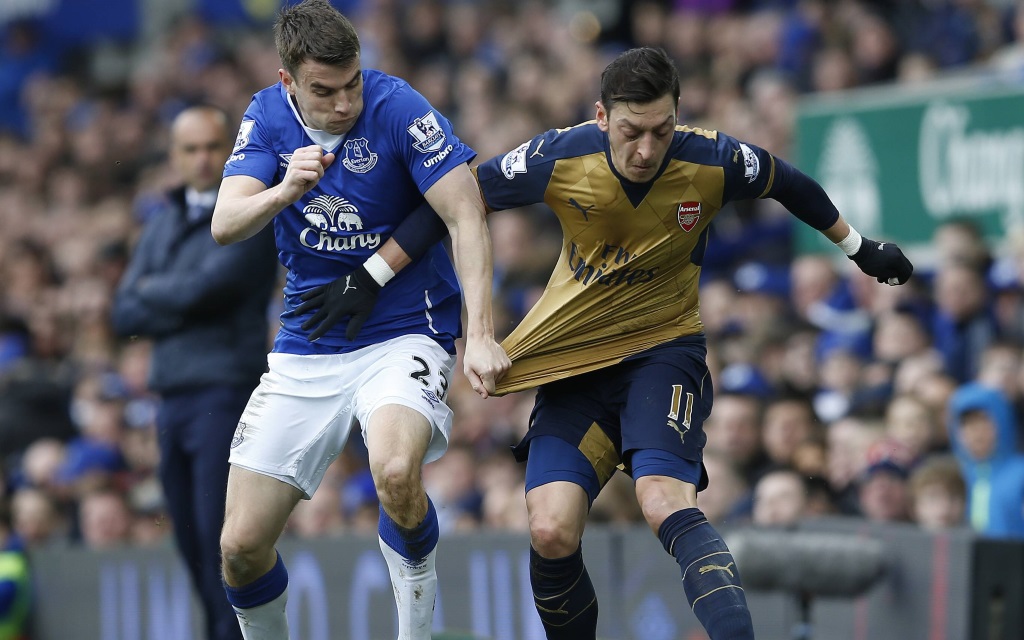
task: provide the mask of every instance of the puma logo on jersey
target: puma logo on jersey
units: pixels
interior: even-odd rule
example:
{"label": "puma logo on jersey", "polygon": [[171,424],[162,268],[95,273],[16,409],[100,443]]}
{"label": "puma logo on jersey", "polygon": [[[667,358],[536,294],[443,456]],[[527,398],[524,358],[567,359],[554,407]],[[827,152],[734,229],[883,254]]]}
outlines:
{"label": "puma logo on jersey", "polygon": [[537,147],[529,157],[529,158],[538,157],[544,157],[540,150],[544,143],[542,138],[539,142]]}
{"label": "puma logo on jersey", "polygon": [[589,221],[588,213],[590,209],[594,208],[595,205],[591,205],[585,208],[580,204],[573,198],[568,199],[569,204],[579,210],[583,216],[585,221]]}

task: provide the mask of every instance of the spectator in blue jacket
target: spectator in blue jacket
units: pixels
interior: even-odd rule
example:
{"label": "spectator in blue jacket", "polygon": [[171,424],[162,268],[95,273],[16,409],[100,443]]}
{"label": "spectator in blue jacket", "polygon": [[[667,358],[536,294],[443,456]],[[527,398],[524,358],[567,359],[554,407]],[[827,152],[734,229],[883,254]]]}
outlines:
{"label": "spectator in blue jacket", "polygon": [[171,125],[170,162],[185,184],[165,195],[162,209],[147,221],[118,289],[113,310],[114,329],[123,336],[145,335],[154,341],[149,388],[161,396],[157,425],[161,456],[159,472],[176,539],[205,610],[208,640],[242,640],[237,620],[225,597],[220,576],[219,534],[224,517],[229,448],[238,419],[265,368],[268,336],[267,308],[275,282],[276,253],[271,226],[247,241],[224,247],[218,246],[210,233],[210,223],[224,163],[232,147],[227,116],[216,108],[202,106],[185,109]]}
{"label": "spectator in blue jacket", "polygon": [[958,461],[967,486],[967,515],[972,528],[983,536],[1004,538],[1024,538],[1024,456],[1017,451],[1016,425],[1012,407],[1004,395],[999,391],[977,383],[970,383],[959,388],[950,399],[948,427],[950,445]]}

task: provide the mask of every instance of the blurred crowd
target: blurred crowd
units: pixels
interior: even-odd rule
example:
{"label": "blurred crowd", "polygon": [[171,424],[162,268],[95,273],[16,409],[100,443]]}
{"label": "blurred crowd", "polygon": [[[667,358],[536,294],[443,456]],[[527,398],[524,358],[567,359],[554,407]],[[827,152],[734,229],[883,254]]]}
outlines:
{"label": "blurred crowd", "polygon": [[[938,529],[968,526],[993,535],[1024,537],[1024,460],[1016,447],[1024,414],[1024,246],[1011,232],[998,253],[968,220],[951,220],[936,231],[930,254],[908,285],[891,289],[861,275],[840,255],[793,255],[793,218],[769,200],[726,208],[715,221],[700,296],[715,390],[705,461],[712,483],[698,503],[714,523],[785,527],[805,517],[836,513]],[[31,549],[52,545],[171,545],[156,469],[154,397],[145,389],[151,351],[145,340],[118,340],[110,330],[110,302],[132,246],[160,191],[177,183],[166,162],[167,125],[185,105],[202,102],[221,106],[237,120],[254,92],[277,81],[279,64],[268,26],[214,29],[199,16],[185,15],[157,39],[58,53],[29,22],[9,23],[0,39],[0,510],[0,528]],[[487,160],[548,128],[568,126],[592,118],[601,70],[614,54],[632,45],[662,46],[675,58],[682,75],[682,122],[717,129],[789,158],[796,102],[801,96],[886,82],[915,83],[958,70],[1003,74],[1024,82],[1024,3],[977,0],[699,0],[599,2],[361,0],[343,3],[362,37],[364,65],[404,77],[454,123],[457,134]],[[455,421],[450,451],[423,472],[444,529],[526,529],[523,471],[508,451],[528,427],[532,393],[479,400],[460,375],[449,390]],[[543,207],[498,213],[489,218],[494,243],[496,322],[507,334],[541,292],[560,247],[560,229]],[[306,537],[377,531],[376,498],[359,437],[354,437],[311,501],[300,503],[288,527],[289,536]],[[618,473],[593,508],[594,521],[642,522],[628,477]]]}

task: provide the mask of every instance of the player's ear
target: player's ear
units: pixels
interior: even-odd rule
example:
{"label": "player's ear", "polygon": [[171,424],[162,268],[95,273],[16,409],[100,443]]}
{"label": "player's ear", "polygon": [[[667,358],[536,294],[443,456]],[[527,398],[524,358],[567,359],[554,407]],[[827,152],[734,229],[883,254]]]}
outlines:
{"label": "player's ear", "polygon": [[286,89],[289,94],[294,95],[294,78],[284,69],[282,67],[279,71],[279,77]]}
{"label": "player's ear", "polygon": [[601,100],[599,100],[595,102],[596,114],[595,119],[600,130],[604,132],[608,132],[609,128],[607,113]]}

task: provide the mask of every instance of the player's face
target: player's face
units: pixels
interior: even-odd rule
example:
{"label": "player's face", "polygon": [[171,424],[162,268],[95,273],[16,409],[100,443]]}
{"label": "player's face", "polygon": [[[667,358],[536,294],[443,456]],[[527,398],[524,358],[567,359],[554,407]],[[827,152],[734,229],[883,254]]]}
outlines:
{"label": "player's face", "polygon": [[281,79],[290,95],[294,97],[298,110],[307,126],[334,135],[344,134],[351,130],[363,109],[363,84],[360,62],[358,58],[351,64],[344,67],[333,66],[313,61],[302,62],[293,78],[286,70],[279,70]]}
{"label": "player's face", "polygon": [[170,155],[171,164],[186,185],[198,191],[206,191],[216,188],[220,183],[224,164],[231,149],[231,142],[225,128],[225,124],[216,114],[200,111],[193,111],[184,114],[175,122],[171,132]]}
{"label": "player's face", "polygon": [[598,127],[608,134],[612,160],[615,168],[619,174],[634,183],[644,183],[653,179],[661,165],[672,141],[677,118],[677,105],[669,94],[648,103],[625,102],[613,104],[610,110],[606,110],[600,101],[596,102]]}

